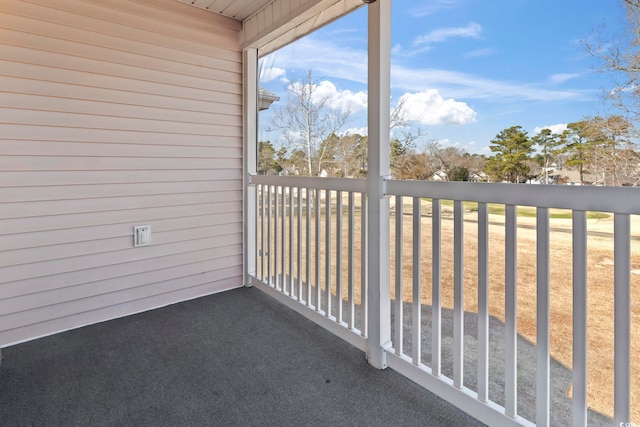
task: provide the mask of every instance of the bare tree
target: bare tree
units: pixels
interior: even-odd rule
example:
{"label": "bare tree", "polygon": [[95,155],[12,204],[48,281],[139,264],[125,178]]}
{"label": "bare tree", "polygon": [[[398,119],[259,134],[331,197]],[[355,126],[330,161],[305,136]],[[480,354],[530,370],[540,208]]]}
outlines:
{"label": "bare tree", "polygon": [[335,161],[337,166],[339,166],[339,175],[343,177],[357,177],[365,174],[367,163],[367,137],[357,134],[349,134],[338,138],[335,145]]}
{"label": "bare tree", "polygon": [[406,117],[405,100],[401,98],[398,103],[391,112],[390,121],[391,143],[391,169],[394,176],[398,179],[427,179],[433,172],[433,168],[428,163],[429,158],[426,148],[419,150],[417,148],[417,142],[426,136],[426,131],[421,128],[412,128],[410,122]]}
{"label": "bare tree", "polygon": [[328,97],[319,93],[319,80],[314,79],[312,70],[308,70],[304,80],[291,83],[288,87],[287,101],[285,106],[281,108],[276,108],[272,121],[272,130],[279,130],[292,149],[299,148],[305,153],[306,161],[306,174],[313,176],[320,175],[325,161],[330,152],[331,146],[323,143],[326,138],[336,133],[344,126],[352,112],[329,107]]}
{"label": "bare tree", "polygon": [[634,178],[629,174],[635,175],[633,166],[637,166],[637,155],[635,155],[634,145],[631,138],[633,127],[629,121],[620,116],[615,115],[606,118],[598,117],[591,118],[591,122],[597,136],[593,142],[593,170],[602,177],[602,185],[620,186],[627,183]]}
{"label": "bare tree", "polygon": [[640,0],[620,0],[626,12],[627,25],[624,33],[618,34],[612,38],[603,39],[602,30],[597,31],[593,39],[583,41],[583,45],[588,53],[589,53],[600,61],[598,71],[609,74],[613,80],[613,88],[605,93],[605,99],[613,102],[614,106],[621,108],[635,119],[640,119]]}
{"label": "bare tree", "polygon": [[456,168],[466,168],[464,156],[465,153],[460,149],[452,146],[444,147],[438,142],[430,142],[427,147],[428,152],[434,164],[435,168],[443,171],[445,175],[446,180],[453,180],[452,171]]}

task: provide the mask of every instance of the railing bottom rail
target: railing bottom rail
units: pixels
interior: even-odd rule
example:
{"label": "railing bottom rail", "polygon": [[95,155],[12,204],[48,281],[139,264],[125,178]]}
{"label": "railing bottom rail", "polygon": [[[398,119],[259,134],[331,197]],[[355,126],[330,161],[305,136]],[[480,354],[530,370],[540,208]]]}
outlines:
{"label": "railing bottom rail", "polygon": [[366,337],[362,336],[360,330],[356,329],[349,329],[348,324],[344,322],[338,322],[334,316],[327,316],[323,310],[316,311],[303,304],[299,301],[262,281],[254,277],[251,277],[251,285],[264,292],[286,306],[322,327],[362,351],[366,351]]}
{"label": "railing bottom rail", "polygon": [[415,365],[410,357],[403,355],[398,355],[389,350],[387,354],[387,363],[389,367],[469,414],[487,425],[514,426],[523,426],[532,427],[536,425],[519,416],[513,418],[505,414],[503,407],[491,401],[481,403],[476,393],[466,387],[458,388],[454,386],[454,381],[445,376],[437,376],[433,375],[430,368],[425,365]]}

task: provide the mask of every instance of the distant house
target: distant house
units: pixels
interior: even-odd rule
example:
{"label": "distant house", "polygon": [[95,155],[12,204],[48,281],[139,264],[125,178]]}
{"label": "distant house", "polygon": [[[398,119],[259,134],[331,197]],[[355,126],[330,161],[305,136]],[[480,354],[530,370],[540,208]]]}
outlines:
{"label": "distant house", "polygon": [[488,177],[484,172],[480,171],[481,172],[474,172],[470,173],[469,180],[469,182],[488,182]]}
{"label": "distant house", "polygon": [[429,177],[429,180],[434,181],[446,181],[448,180],[448,176],[446,172],[444,170],[440,170],[436,172]]}
{"label": "distant house", "polygon": [[572,185],[576,186],[585,185],[597,185],[599,181],[596,175],[588,173],[583,173],[583,181],[581,181],[580,176],[580,172],[573,170],[557,170],[549,175],[549,183],[559,185]]}

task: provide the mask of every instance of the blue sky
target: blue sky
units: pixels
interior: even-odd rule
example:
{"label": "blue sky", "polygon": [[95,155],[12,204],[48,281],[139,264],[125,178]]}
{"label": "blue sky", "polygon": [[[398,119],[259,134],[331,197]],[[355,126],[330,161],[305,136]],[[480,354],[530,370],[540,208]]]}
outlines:
{"label": "blue sky", "polygon": [[[601,101],[603,90],[610,89],[610,78],[593,71],[595,61],[581,48],[580,40],[593,38],[596,28],[602,28],[607,39],[623,32],[624,16],[620,0],[430,0],[395,0],[393,9],[392,60],[392,106],[404,99],[406,119],[427,133],[422,143],[437,141],[445,146],[453,145],[471,153],[489,154],[488,145],[498,132],[518,124],[532,135],[543,126],[558,129],[587,115],[610,114]],[[287,86],[311,70],[334,108],[348,108],[354,112],[344,130],[363,132],[366,125],[366,33],[367,9],[363,8],[264,58],[260,85],[286,99]],[[276,136],[261,131],[260,139],[278,140]],[[262,118],[261,129],[268,125],[268,113]]]}

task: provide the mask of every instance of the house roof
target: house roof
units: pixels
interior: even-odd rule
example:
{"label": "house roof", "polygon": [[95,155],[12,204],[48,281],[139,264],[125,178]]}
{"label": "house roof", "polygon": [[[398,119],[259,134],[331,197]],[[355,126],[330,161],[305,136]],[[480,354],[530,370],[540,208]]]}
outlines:
{"label": "house roof", "polygon": [[263,88],[258,88],[258,106],[260,111],[268,109],[273,102],[280,100],[280,97],[267,90]]}
{"label": "house roof", "polygon": [[[574,183],[580,183],[580,172],[572,170],[557,170],[549,175]],[[596,175],[588,173],[584,173],[583,176],[585,183],[594,183],[598,181],[598,177]]]}

